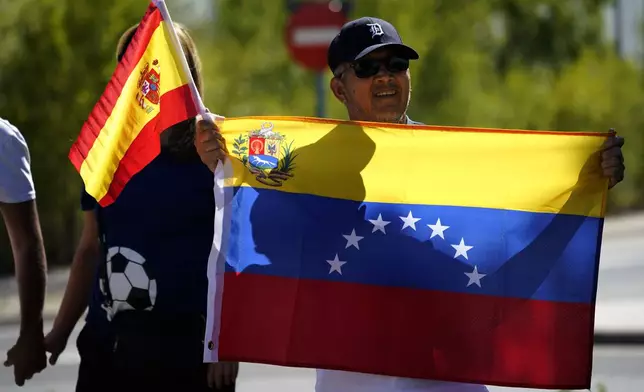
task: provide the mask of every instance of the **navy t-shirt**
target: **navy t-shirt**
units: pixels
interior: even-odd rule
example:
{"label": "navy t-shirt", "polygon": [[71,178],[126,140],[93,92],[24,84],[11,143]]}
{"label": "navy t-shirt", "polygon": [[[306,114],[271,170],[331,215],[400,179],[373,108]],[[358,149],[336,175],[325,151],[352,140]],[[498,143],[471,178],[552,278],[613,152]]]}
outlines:
{"label": "navy t-shirt", "polygon": [[[83,211],[95,210],[99,219],[99,229],[104,235],[106,256],[103,260],[109,261],[107,270],[110,290],[116,310],[133,309],[169,313],[193,313],[205,315],[207,299],[207,263],[212,244],[214,214],[213,175],[199,159],[180,160],[169,153],[163,152],[129,181],[115,202],[105,208],[98,206],[93,198],[84,192],[81,201]],[[88,312],[88,322],[101,322],[107,318],[101,306],[104,298],[99,285],[99,269]]]}

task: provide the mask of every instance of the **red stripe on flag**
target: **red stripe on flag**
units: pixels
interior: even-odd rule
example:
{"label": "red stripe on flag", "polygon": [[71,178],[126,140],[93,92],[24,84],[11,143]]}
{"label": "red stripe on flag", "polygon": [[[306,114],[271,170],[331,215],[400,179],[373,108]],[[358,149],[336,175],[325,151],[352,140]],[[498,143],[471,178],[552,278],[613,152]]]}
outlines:
{"label": "red stripe on flag", "polygon": [[178,123],[196,116],[197,110],[192,97],[190,86],[187,84],[167,92],[161,97],[159,107],[159,114],[144,126],[125,153],[118,166],[107,193],[98,203],[103,206],[111,204],[118,196],[132,176],[139,172],[160,153],[160,141],[159,136],[161,132]]}
{"label": "red stripe on flag", "polygon": [[163,18],[157,7],[151,2],[121,61],[116,68],[104,91],[81,129],[79,136],[70,149],[69,158],[76,169],[79,171],[83,162],[106,123],[115,105],[130,74],[134,72],[135,68],[145,52],[155,31],[160,25]]}
{"label": "red stripe on flag", "polygon": [[590,386],[593,326],[593,305],[528,300],[309,280],[299,280],[263,275],[226,273],[220,337],[220,358],[224,360],[334,369],[471,383],[538,388],[582,389]]}

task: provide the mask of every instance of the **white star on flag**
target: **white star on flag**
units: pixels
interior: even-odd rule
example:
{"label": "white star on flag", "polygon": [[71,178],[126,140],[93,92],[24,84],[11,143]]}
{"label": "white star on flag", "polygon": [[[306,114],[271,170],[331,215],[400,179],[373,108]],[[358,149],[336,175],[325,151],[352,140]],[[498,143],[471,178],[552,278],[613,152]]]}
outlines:
{"label": "white star on flag", "polygon": [[469,279],[467,286],[468,287],[473,284],[475,284],[480,287],[481,287],[481,285],[480,280],[487,275],[485,274],[478,273],[477,266],[475,266],[473,272],[470,273],[466,272],[464,273]]}
{"label": "white star on flag", "polygon": [[407,227],[411,227],[415,232],[416,228],[415,223],[422,219],[418,218],[414,218],[411,211],[409,211],[408,217],[404,217],[400,216],[400,218],[404,223],[403,227],[402,227],[401,231],[405,229]]}
{"label": "white star on flag", "polygon": [[445,239],[444,235],[444,231],[450,227],[441,225],[441,222],[439,217],[435,225],[428,224],[429,228],[432,230],[432,235],[431,233],[430,239],[438,235],[439,236],[443,239]]}
{"label": "white star on flag", "polygon": [[465,245],[463,237],[458,245],[451,244],[453,245],[451,245],[456,251],[454,258],[456,258],[461,255],[466,259],[468,259],[467,251],[471,250],[474,247]]}
{"label": "white star on flag", "polygon": [[331,267],[329,273],[330,274],[334,272],[334,271],[340,273],[338,274],[342,275],[341,267],[345,264],[346,264],[346,261],[340,261],[337,252],[334,259],[335,260],[327,260],[327,263],[329,263]]}
{"label": "white star on flag", "polygon": [[361,239],[365,238],[364,237],[356,235],[355,229],[353,229],[350,235],[343,235],[343,236],[347,241],[347,245],[346,243],[345,249],[351,246],[355,246],[356,249],[359,249],[359,245],[358,243]]}
{"label": "white star on flag", "polygon": [[377,231],[382,231],[386,235],[385,226],[392,222],[388,221],[384,221],[382,218],[381,214],[379,214],[377,219],[375,220],[369,220],[374,226],[372,230],[372,234],[373,233]]}

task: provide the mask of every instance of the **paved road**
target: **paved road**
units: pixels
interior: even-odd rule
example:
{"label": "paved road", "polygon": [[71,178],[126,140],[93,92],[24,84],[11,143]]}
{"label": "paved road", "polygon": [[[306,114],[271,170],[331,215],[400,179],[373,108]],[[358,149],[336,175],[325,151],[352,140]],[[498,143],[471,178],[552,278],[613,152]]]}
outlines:
{"label": "paved road", "polygon": [[[644,390],[644,346],[634,347],[597,347],[595,354],[595,372],[594,383],[603,382],[608,388],[608,392],[631,392]],[[246,364],[241,365],[238,392],[253,392],[257,391],[272,392],[298,392],[313,391],[315,374],[313,370]],[[78,362],[78,358],[74,344],[75,336],[55,367],[48,368],[21,388],[15,386],[12,374],[5,367],[0,368],[0,392],[73,392]],[[5,353],[14,341],[17,333],[17,326],[5,325],[0,328],[0,357],[4,358]],[[505,388],[492,388],[490,392],[531,392],[536,390]]]}

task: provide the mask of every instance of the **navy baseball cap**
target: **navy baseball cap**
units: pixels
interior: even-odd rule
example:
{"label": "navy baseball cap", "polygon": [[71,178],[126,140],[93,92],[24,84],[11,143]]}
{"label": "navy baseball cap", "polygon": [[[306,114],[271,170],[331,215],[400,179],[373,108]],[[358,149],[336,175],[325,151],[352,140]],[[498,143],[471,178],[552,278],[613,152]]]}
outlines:
{"label": "navy baseball cap", "polygon": [[329,46],[327,54],[327,60],[329,68],[333,71],[343,62],[348,62],[357,60],[370,53],[380,48],[387,47],[393,48],[399,56],[414,60],[419,58],[418,53],[410,47],[403,44],[401,37],[392,24],[382,19],[371,17],[363,17],[346,23],[332,41]]}

